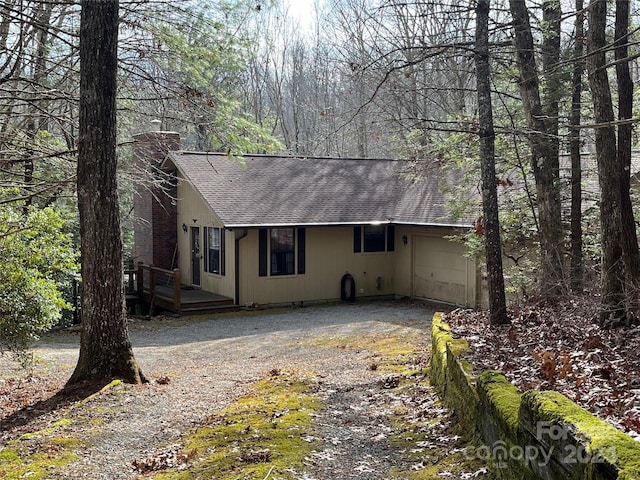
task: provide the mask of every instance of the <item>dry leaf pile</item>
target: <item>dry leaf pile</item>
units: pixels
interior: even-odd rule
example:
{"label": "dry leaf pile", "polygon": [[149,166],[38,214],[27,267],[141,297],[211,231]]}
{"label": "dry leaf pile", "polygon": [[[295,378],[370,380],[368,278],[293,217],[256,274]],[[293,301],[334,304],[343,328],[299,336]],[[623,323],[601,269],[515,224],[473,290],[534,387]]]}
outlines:
{"label": "dry leaf pile", "polygon": [[175,468],[180,471],[186,469],[187,463],[196,453],[191,451],[189,454],[181,453],[181,444],[176,444],[171,446],[163,452],[150,454],[145,459],[141,460],[135,459],[132,463],[135,470],[142,474],[147,474],[164,470],[171,468]]}
{"label": "dry leaf pile", "polygon": [[512,325],[490,329],[486,312],[458,310],[445,315],[445,321],[451,326],[453,333],[468,340],[472,351],[466,356],[479,372],[488,369],[500,370],[523,391],[531,389],[558,391],[596,415],[640,441],[640,326],[608,330],[601,330],[594,319],[599,306],[592,299],[572,299],[561,305],[529,304],[511,312]]}
{"label": "dry leaf pile", "polygon": [[0,378],[0,445],[25,433],[39,430],[48,426],[71,404],[87,396],[83,385],[63,391],[64,380],[55,376],[35,376],[30,374],[23,377],[13,378]]}

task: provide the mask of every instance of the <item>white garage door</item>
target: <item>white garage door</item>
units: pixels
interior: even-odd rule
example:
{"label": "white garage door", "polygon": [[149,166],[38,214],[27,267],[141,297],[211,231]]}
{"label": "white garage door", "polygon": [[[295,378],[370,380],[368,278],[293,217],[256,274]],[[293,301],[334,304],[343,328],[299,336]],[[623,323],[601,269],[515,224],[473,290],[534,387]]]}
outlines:
{"label": "white garage door", "polygon": [[464,256],[464,247],[458,243],[435,237],[415,236],[413,242],[413,292],[414,296],[462,305],[467,305],[467,260]]}

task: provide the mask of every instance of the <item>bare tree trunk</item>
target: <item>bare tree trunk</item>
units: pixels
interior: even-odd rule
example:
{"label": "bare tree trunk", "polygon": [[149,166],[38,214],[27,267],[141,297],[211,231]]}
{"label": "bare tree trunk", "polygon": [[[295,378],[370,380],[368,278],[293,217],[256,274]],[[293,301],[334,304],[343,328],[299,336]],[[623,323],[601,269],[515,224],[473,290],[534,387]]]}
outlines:
{"label": "bare tree trunk", "polygon": [[617,159],[617,150],[612,98],[605,63],[607,0],[590,0],[589,23],[590,27],[587,36],[587,67],[594,108],[594,118],[597,124],[608,124],[595,129],[596,151],[601,198],[600,204],[602,264],[600,323],[604,328],[626,322],[625,301],[624,297],[621,238],[621,193],[620,168]]}
{"label": "bare tree trunk", "polygon": [[86,380],[101,380],[119,378],[131,383],[141,383],[146,379],[135,361],[127,330],[123,278],[123,260],[116,178],[116,86],[119,0],[81,0],[80,46],[80,104],[77,182],[82,256],[82,328],[80,354],[76,368],[68,383],[76,383]]}
{"label": "bare tree trunk", "polygon": [[[627,301],[631,309],[637,307],[637,298],[640,279],[640,255],[638,249],[638,242],[632,204],[630,194],[631,159],[632,153],[632,123],[618,125],[617,151],[620,174],[621,198],[621,230],[622,252],[625,269]],[[634,88],[629,69],[628,54],[629,0],[617,0],[616,5],[615,38],[615,52],[618,95],[618,120],[624,120],[631,119],[633,115],[633,92]]]}
{"label": "bare tree trunk", "polygon": [[484,220],[485,242],[490,319],[491,325],[500,325],[510,323],[507,315],[502,260],[502,250],[499,225],[497,191],[497,185],[495,169],[495,134],[493,122],[490,77],[488,26],[488,19],[490,8],[490,0],[479,0],[476,9],[476,17],[475,60],[476,66],[480,145],[480,154],[482,178],[482,197]]}
{"label": "bare tree trunk", "polygon": [[559,179],[559,102],[562,95],[562,73],[560,67],[561,41],[560,43],[562,11],[559,0],[543,0],[543,24],[542,65],[544,81],[543,98],[543,112],[545,117],[546,131],[550,148],[554,153],[555,158],[551,159],[555,177]]}
{"label": "bare tree trunk", "polygon": [[510,7],[513,18],[513,23],[520,76],[519,87],[528,128],[528,137],[530,145],[532,167],[536,183],[541,261],[540,289],[543,297],[553,298],[563,294],[562,236],[560,200],[557,170],[558,158],[557,145],[553,140],[553,134],[549,135],[549,128],[545,122],[540,97],[539,79],[534,52],[533,38],[527,8],[524,0],[510,0]]}
{"label": "bare tree trunk", "polygon": [[572,291],[578,293],[582,291],[583,285],[582,217],[582,170],[580,128],[582,104],[581,100],[582,92],[582,79],[584,67],[582,58],[584,49],[583,43],[584,31],[584,25],[583,0],[576,0],[575,41],[574,54],[575,58],[572,75],[572,96],[570,118],[570,133],[571,177],[571,244],[570,248],[571,256],[571,285]]}

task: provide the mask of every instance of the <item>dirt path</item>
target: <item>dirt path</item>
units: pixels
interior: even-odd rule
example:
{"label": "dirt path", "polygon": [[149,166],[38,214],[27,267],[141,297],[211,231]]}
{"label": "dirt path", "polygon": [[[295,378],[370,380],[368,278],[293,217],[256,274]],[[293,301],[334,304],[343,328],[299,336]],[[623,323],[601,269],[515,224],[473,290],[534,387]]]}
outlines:
{"label": "dirt path", "polygon": [[[296,473],[296,478],[311,480],[413,478],[427,477],[390,476],[390,472],[429,469],[441,460],[432,449],[416,448],[418,455],[391,441],[398,429],[396,415],[402,408],[407,417],[416,417],[416,411],[443,413],[429,387],[417,376],[402,389],[393,384],[395,376],[375,368],[380,353],[366,345],[375,340],[392,339],[424,349],[428,344],[429,321],[434,310],[422,304],[390,302],[386,303],[308,307],[302,309],[219,316],[208,319],[170,319],[134,322],[130,329],[136,356],[148,376],[156,381],[143,387],[123,386],[111,389],[81,406],[72,402],[47,412],[32,425],[52,425],[63,416],[70,420],[44,436],[61,435],[79,440],[73,447],[79,456],[59,466],[49,466],[44,479],[131,479],[140,475],[133,467],[134,462],[181,443],[185,435],[211,413],[231,404],[250,389],[252,384],[272,371],[291,370],[310,372],[319,379],[315,394],[322,400],[324,406],[315,419],[315,434],[320,446],[307,458],[305,471]],[[40,362],[33,373],[35,379],[46,377],[63,382],[71,372],[77,357],[77,334],[65,332],[47,337],[34,352]],[[438,425],[439,449],[457,448],[455,435],[449,435],[450,444],[443,441],[452,428],[445,419],[437,423],[427,418],[429,425]],[[5,384],[21,375],[6,359],[0,359]],[[456,468],[470,473],[479,471],[476,463],[463,464],[456,460]],[[10,440],[26,430],[27,425],[4,435]],[[0,450],[0,474],[4,467]],[[37,438],[35,449],[45,441]]]}

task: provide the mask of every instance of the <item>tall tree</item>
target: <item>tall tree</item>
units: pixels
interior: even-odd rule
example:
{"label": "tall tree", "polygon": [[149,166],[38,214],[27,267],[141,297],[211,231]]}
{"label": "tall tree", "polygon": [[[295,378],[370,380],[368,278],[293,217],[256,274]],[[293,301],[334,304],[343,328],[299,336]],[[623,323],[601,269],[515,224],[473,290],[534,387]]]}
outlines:
{"label": "tall tree", "polygon": [[570,117],[571,192],[571,215],[570,236],[571,240],[570,251],[570,267],[571,287],[573,292],[581,292],[583,285],[583,256],[582,233],[582,173],[580,129],[582,102],[582,88],[584,65],[583,57],[584,49],[584,23],[583,0],[576,0],[576,13],[574,39],[574,62],[572,76],[572,95]]}
{"label": "tall tree", "polygon": [[545,118],[540,93],[540,83],[535,56],[534,44],[528,9],[524,0],[510,0],[510,9],[512,14],[518,65],[520,75],[519,86],[528,129],[527,136],[530,144],[532,169],[535,176],[539,225],[539,237],[541,253],[541,295],[552,299],[562,293],[563,277],[562,228],[559,188],[557,139]]}
{"label": "tall tree", "polygon": [[507,315],[502,260],[502,252],[498,212],[497,185],[495,167],[495,136],[491,96],[488,23],[490,4],[489,0],[479,0],[476,9],[477,14],[476,21],[475,56],[477,83],[478,111],[482,184],[482,197],[484,220],[485,243],[489,297],[490,325],[499,325],[509,323]]}
{"label": "tall tree", "polygon": [[559,177],[559,165],[558,161],[559,155],[559,103],[562,93],[562,72],[560,68],[561,40],[561,22],[562,12],[559,0],[545,0],[542,5],[543,13],[543,38],[541,51],[542,63],[542,72],[544,77],[543,102],[543,112],[546,120],[548,139],[554,152],[553,167],[555,176]]}
{"label": "tall tree", "polygon": [[637,305],[638,288],[640,287],[640,256],[632,203],[630,195],[631,160],[632,152],[632,130],[633,126],[629,121],[633,115],[633,95],[634,85],[630,74],[628,54],[629,31],[629,19],[630,11],[629,0],[616,0],[615,39],[614,50],[615,54],[618,101],[618,120],[617,153],[620,172],[621,202],[621,232],[622,252],[625,269],[625,283],[627,300],[631,307]]}
{"label": "tall tree", "polygon": [[587,36],[587,68],[596,124],[595,133],[596,154],[600,191],[601,248],[602,253],[601,268],[601,301],[600,322],[603,327],[615,325],[626,321],[624,290],[624,278],[621,242],[621,193],[620,170],[617,158],[617,149],[612,97],[606,67],[606,34],[607,4],[606,0],[591,0],[589,7],[589,28]]}
{"label": "tall tree", "polygon": [[81,271],[83,280],[82,299],[82,327],[80,353],[77,365],[69,381],[70,384],[93,379],[99,380],[119,378],[131,383],[142,383],[145,378],[134,357],[127,330],[124,297],[122,244],[116,178],[116,88],[119,2],[115,0],[81,0],[80,43],[80,99],[77,186],[81,241]]}

